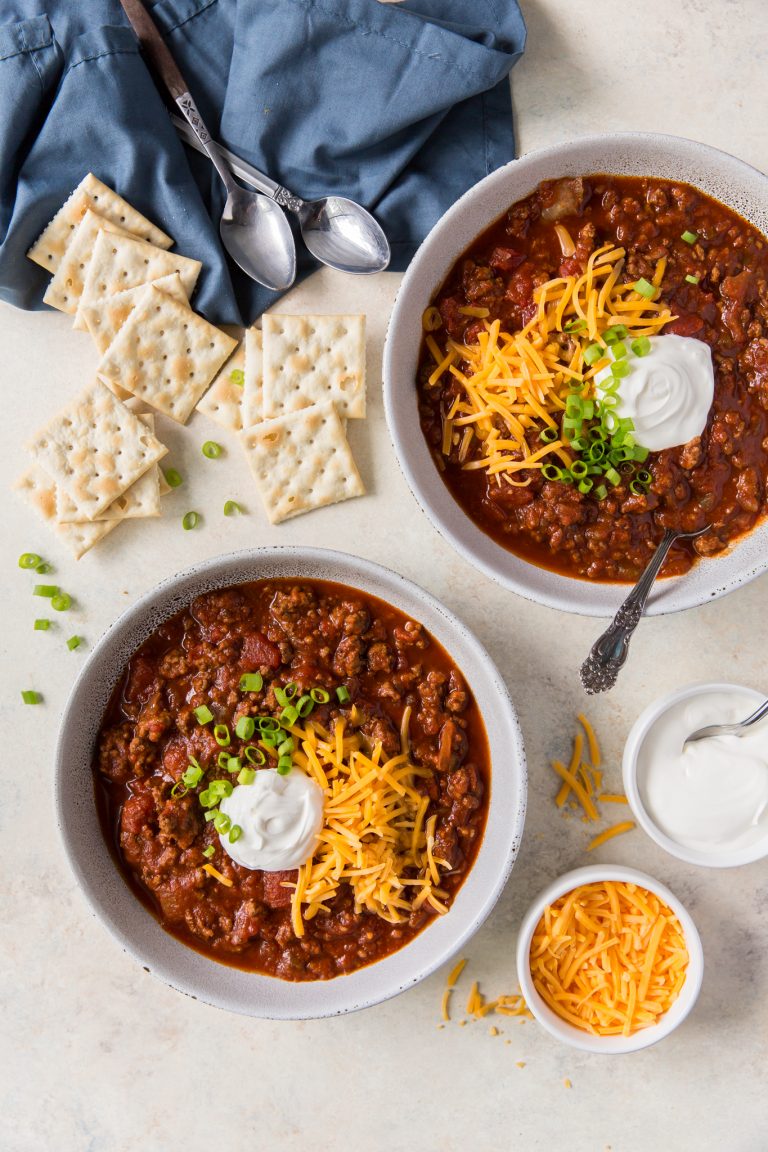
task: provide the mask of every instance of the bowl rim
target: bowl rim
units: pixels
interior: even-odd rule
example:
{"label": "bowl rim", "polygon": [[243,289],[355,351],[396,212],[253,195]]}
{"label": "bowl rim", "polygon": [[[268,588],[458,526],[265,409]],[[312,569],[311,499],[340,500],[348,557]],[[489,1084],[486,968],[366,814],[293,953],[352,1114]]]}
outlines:
{"label": "bowl rim", "polygon": [[[704,961],[702,944],[696,925],[684,904],[663,884],[644,872],[627,866],[595,863],[572,870],[558,877],[537,895],[524,915],[519,931],[516,953],[518,980],[527,1005],[540,1025],[555,1038],[580,1050],[602,1055],[623,1055],[653,1046],[674,1031],[687,1017],[695,1005],[703,982]],[[658,1023],[627,1036],[599,1037],[583,1032],[557,1016],[539,995],[534,986],[529,963],[530,946],[533,934],[546,906],[580,885],[613,879],[633,883],[650,890],[671,907],[680,921],[689,955],[689,963],[685,981],[677,998]]]}
{"label": "bowl rim", "polygon": [[660,847],[673,856],[687,863],[708,868],[721,869],[737,867],[755,862],[768,857],[768,833],[763,840],[747,847],[714,855],[701,850],[687,848],[668,836],[654,820],[643,802],[639,785],[637,763],[640,748],[652,725],[667,711],[677,703],[708,692],[724,691],[742,693],[759,703],[765,699],[764,693],[744,685],[727,682],[695,682],[659,696],[640,713],[627,736],[622,757],[622,773],[625,792],[632,812],[644,832]]}
{"label": "bowl rim", "polygon": [[[61,717],[54,758],[54,810],[60,841],[79,889],[90,910],[123,950],[171,988],[218,1008],[267,1019],[313,1019],[344,1014],[383,1002],[422,981],[459,951],[490,914],[507,883],[519,851],[527,804],[527,768],[521,727],[509,690],[493,660],[470,628],[437,598],[410,579],[380,564],[337,550],[291,545],[241,550],[204,559],[156,584],[120,613],[94,644],[73,685]],[[87,870],[81,857],[88,849],[78,844],[71,825],[78,821],[67,808],[65,778],[70,729],[92,675],[111,650],[140,627],[139,621],[165,598],[181,588],[182,598],[160,613],[155,624],[179,611],[200,592],[199,583],[210,573],[225,568],[209,587],[226,587],[249,579],[310,578],[307,574],[297,576],[290,566],[303,563],[332,570],[336,575],[314,577],[336,581],[386,601],[421,620],[434,636],[436,623],[452,633],[455,647],[470,653],[479,670],[470,675],[461,670],[471,688],[479,676],[493,695],[479,706],[491,745],[488,716],[491,710],[514,774],[503,787],[493,782],[499,772],[499,748],[491,762],[491,798],[484,835],[472,867],[457,894],[457,902],[482,859],[494,879],[475,895],[472,906],[452,905],[451,912],[461,911],[453,920],[437,918],[399,950],[355,972],[326,981],[288,981],[222,964],[192,949],[163,930],[130,889],[116,865],[99,828],[99,853],[103,853],[126,891],[167,940],[173,961],[147,957],[147,947],[126,930],[100,893],[98,880]],[[432,937],[430,953],[405,972],[388,970],[433,928],[445,924],[456,926],[442,943]],[[513,812],[497,810],[494,844],[487,837],[496,792],[507,788],[517,801]],[[225,986],[224,973],[234,973],[233,982],[251,988],[256,1005],[217,989]],[[189,952],[201,959],[204,987],[183,973]],[[242,568],[277,564],[282,571],[258,576],[244,574]],[[282,1001],[281,990],[293,990],[295,1003],[289,1009]],[[450,642],[438,633],[435,637],[456,660]],[[223,979],[209,988],[207,977],[220,971]],[[324,996],[324,989],[344,988],[342,996]],[[89,732],[91,746],[101,719],[95,719]],[[142,641],[135,640],[127,650],[134,651]],[[376,972],[372,980],[360,976]]]}
{"label": "bowl rim", "polygon": [[[403,433],[412,419],[398,403],[395,332],[401,328],[401,316],[419,308],[419,300],[410,301],[410,295],[420,296],[416,282],[426,259],[464,215],[476,197],[490,191],[526,167],[580,148],[641,145],[683,152],[693,147],[718,166],[734,167],[753,179],[764,180],[768,199],[768,175],[733,154],[692,138],[657,132],[610,132],[585,134],[527,152],[485,176],[462,195],[435,224],[417,250],[399,286],[387,328],[383,356],[383,390],[386,421],[395,456],[415,501],[435,529],[468,563],[493,580],[526,599],[562,611],[604,618],[612,615],[626,595],[631,585],[570,577],[527,560],[496,543],[464,511],[450,493],[444,503],[435,484],[443,486],[436,469],[425,486],[419,481],[414,464],[403,446]],[[701,606],[751,582],[768,569],[768,546],[761,556],[746,563],[740,570],[709,581],[715,587],[701,587],[690,575],[701,567],[697,564],[689,573],[660,582],[647,604],[646,615],[662,615]],[[764,520],[722,554],[722,560],[732,555],[743,541],[762,531],[768,541],[768,521]],[[588,596],[589,589],[616,590],[614,607],[606,598],[601,604]],[[530,571],[543,573],[548,586],[534,589],[530,583]],[[475,237],[500,216],[497,211],[475,229]],[[707,559],[710,564],[717,563],[717,557]],[[467,541],[456,525],[467,533]]]}

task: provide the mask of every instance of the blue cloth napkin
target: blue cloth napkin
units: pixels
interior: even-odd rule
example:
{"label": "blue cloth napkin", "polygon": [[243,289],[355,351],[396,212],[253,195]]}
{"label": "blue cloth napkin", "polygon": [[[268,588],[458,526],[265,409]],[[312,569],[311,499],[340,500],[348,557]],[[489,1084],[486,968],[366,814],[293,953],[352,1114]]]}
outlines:
{"label": "blue cloth napkin", "polygon": [[[392,269],[403,269],[430,228],[467,188],[515,155],[508,73],[525,48],[525,25],[516,0],[408,0],[392,5],[370,0],[159,0],[149,6],[213,134],[230,149],[306,199],[337,191],[373,209],[392,244]],[[24,257],[27,250],[87,170],[93,171],[175,239],[177,250],[204,263],[194,305],[216,323],[250,322],[278,296],[252,282],[225,258],[217,232],[225,193],[209,162],[180,143],[118,0],[4,0],[0,44],[0,298],[24,309],[41,309],[46,274]],[[318,267],[298,240],[299,278]]]}

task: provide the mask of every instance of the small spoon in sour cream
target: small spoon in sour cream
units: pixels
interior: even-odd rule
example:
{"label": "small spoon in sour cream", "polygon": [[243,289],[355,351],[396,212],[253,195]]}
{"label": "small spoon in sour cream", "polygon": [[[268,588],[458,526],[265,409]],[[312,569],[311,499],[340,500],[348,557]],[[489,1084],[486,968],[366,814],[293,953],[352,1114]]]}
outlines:
{"label": "small spoon in sour cream", "polygon": [[730,735],[740,737],[746,734],[749,727],[768,715],[768,699],[760,707],[743,721],[736,723],[713,724],[698,729],[685,738],[683,745],[683,749],[690,743],[719,736]]}

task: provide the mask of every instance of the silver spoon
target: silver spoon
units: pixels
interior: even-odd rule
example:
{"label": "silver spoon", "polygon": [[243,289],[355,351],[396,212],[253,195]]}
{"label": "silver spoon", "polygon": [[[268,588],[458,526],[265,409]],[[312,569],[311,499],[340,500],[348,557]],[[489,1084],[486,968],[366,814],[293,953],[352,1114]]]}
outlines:
{"label": "silver spoon", "polygon": [[169,51],[141,0],[121,0],[122,6],[139,39],[141,48],[152,64],[154,70],[191,126],[202,150],[209,156],[224,184],[228,194],[220,225],[220,235],[225,248],[247,275],[268,288],[278,291],[288,288],[294,282],[296,271],[296,252],[292,231],[283,213],[273,199],[241,188],[234,179],[231,171],[212,144],[212,140],[183,78]]}
{"label": "silver spoon", "polygon": [[[333,195],[310,201],[303,200],[218,143],[211,141],[210,145],[240,179],[272,198],[275,202],[298,216],[303,240],[310,252],[323,264],[350,274],[369,275],[387,269],[391,256],[389,244],[381,227],[372,215],[360,205],[348,198]],[[185,141],[199,151],[204,151],[195,134],[179,117],[171,115],[172,122]]]}
{"label": "silver spoon", "polygon": [[768,715],[768,699],[760,707],[743,721],[734,723],[715,724],[703,727],[695,731],[684,740],[683,749],[689,743],[712,737],[723,735],[733,735],[739,737],[743,736],[749,727]]}
{"label": "silver spoon", "polygon": [[677,540],[697,537],[710,529],[711,524],[694,532],[666,530],[653,556],[637,582],[618,610],[612,622],[592,647],[580,670],[580,678],[585,691],[590,695],[609,690],[613,687],[628,656],[630,640],[641,618],[648,595],[670,549]]}

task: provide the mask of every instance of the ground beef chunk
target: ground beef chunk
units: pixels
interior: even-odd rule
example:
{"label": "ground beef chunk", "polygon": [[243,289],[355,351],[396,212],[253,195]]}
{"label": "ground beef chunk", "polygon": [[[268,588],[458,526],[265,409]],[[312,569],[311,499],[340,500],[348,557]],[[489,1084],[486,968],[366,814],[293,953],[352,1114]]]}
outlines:
{"label": "ground beef chunk", "polygon": [[159,810],[158,819],[160,837],[174,842],[184,849],[190,847],[203,826],[200,804],[196,794],[188,794],[178,798],[169,798]]}
{"label": "ground beef chunk", "polygon": [[333,669],[338,676],[343,678],[354,677],[362,671],[365,651],[365,643],[358,635],[347,635],[340,642],[336,650],[333,661]]}
{"label": "ground beef chunk", "polygon": [[284,886],[290,884],[295,885],[298,873],[294,870],[264,873],[263,886],[265,904],[269,907],[275,909],[290,907],[293,888]]}
{"label": "ground beef chunk", "polygon": [[367,657],[368,667],[371,672],[387,672],[391,671],[394,665],[394,654],[388,645],[382,642],[378,642],[371,645],[368,650]]}

